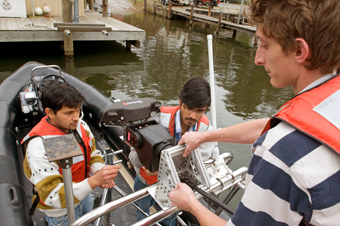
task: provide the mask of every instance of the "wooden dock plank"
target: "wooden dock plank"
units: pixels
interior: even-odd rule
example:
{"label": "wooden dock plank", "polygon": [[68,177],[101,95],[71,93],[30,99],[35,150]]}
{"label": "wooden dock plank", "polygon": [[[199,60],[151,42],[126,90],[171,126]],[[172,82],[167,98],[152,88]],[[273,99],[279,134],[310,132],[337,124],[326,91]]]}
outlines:
{"label": "wooden dock plank", "polygon": [[14,29],[18,30],[17,19],[16,17],[14,20],[13,19],[11,25],[13,28]]}
{"label": "wooden dock plank", "polygon": [[[19,42],[42,41],[63,41],[63,32],[58,32],[56,28],[55,29],[53,23],[62,23],[62,16],[52,17],[36,16],[38,17],[18,18],[0,18],[0,42]],[[100,31],[80,32],[73,32],[73,41],[84,40],[92,40],[96,41],[109,40],[117,40],[121,41],[130,40],[145,40],[145,31],[141,29],[125,23],[111,17],[102,17],[102,14],[94,11],[85,10],[85,17],[79,17],[79,23],[98,24],[105,24],[106,29],[108,34],[106,35]],[[112,31],[109,31],[111,27]]]}
{"label": "wooden dock plank", "polygon": [[5,18],[0,18],[0,28],[3,28],[1,29],[0,30],[6,30],[6,23]]}
{"label": "wooden dock plank", "polygon": [[[229,29],[241,31],[249,33],[253,33],[252,34],[256,32],[256,27],[254,26],[247,25],[234,23],[227,21],[222,20],[221,23],[222,26]],[[214,17],[210,17],[206,15],[199,13],[193,13],[193,20],[195,21],[204,22],[202,23],[216,24],[218,23],[218,19]],[[172,13],[176,15],[181,15],[179,16],[190,18],[192,12],[181,9],[176,8],[178,9],[172,9]]]}

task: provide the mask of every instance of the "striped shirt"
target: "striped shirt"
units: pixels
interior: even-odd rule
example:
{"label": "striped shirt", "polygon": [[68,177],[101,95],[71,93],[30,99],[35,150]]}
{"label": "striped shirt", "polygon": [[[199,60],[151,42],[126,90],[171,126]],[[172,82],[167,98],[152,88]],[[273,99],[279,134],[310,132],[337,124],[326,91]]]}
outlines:
{"label": "striped shirt", "polygon": [[254,155],[252,159],[248,170],[245,193],[235,213],[227,225],[265,226],[288,225],[290,226],[299,225],[302,220],[312,225],[324,225],[331,226],[340,225],[340,158],[336,153],[320,143],[298,131],[283,121],[275,127],[271,129],[261,136],[253,145]]}

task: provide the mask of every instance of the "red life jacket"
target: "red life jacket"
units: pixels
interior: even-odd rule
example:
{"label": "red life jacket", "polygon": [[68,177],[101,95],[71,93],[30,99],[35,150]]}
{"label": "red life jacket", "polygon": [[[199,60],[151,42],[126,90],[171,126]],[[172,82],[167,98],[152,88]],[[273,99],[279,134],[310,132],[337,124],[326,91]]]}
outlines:
{"label": "red life jacket", "polygon": [[327,109],[331,108],[334,112],[340,105],[340,98],[335,98],[336,92],[340,90],[340,76],[339,75],[312,89],[299,94],[282,106],[276,115],[271,118],[263,130],[262,134],[274,127],[281,121],[284,121],[303,133],[315,139],[334,151],[338,154],[340,154],[340,129],[338,128],[323,116],[315,111],[315,108],[325,101],[327,101]]}
{"label": "red life jacket", "polygon": [[[170,121],[166,122],[162,121],[163,125],[167,124],[171,135],[171,136],[175,137],[175,117],[176,113],[180,108],[180,106],[162,106],[160,110],[163,115],[169,114],[169,117],[166,118]],[[195,131],[204,131],[207,129],[209,125],[209,120],[207,116],[203,115],[199,121],[197,123],[197,130]],[[148,184],[149,185],[153,184],[157,182],[157,175],[152,176],[148,176],[143,168],[140,168],[140,172],[141,176],[145,179]],[[204,126],[205,127],[207,128],[204,130]]]}
{"label": "red life jacket", "polygon": [[[47,121],[47,116],[46,116],[42,118],[42,119],[29,133],[29,134],[25,136],[21,143],[23,143],[34,137],[39,136],[43,138],[47,136],[56,135],[66,135],[65,132],[54,126],[48,122]],[[85,179],[85,161],[83,160],[81,161],[73,164],[71,168],[72,174],[72,178],[73,182],[79,182],[84,180]],[[88,165],[86,166],[88,170],[91,156],[90,144],[89,146],[90,139],[87,135],[85,130],[83,126],[79,122],[80,128],[80,132],[78,129],[78,132],[82,139],[85,145],[87,153],[87,163]],[[62,169],[63,168],[59,167],[59,172],[62,176]],[[79,146],[83,152],[84,154],[84,151],[81,145],[79,145]],[[83,156],[84,156],[85,159],[85,153]]]}

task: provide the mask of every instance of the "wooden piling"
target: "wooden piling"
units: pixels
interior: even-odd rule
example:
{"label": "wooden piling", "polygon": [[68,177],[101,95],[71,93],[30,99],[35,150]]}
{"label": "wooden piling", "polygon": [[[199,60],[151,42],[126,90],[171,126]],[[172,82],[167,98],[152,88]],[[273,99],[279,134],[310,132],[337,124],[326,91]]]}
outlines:
{"label": "wooden piling", "polygon": [[171,19],[172,17],[172,1],[170,0],[169,3],[168,17],[168,19]]}
{"label": "wooden piling", "polygon": [[65,57],[65,72],[72,75],[75,75],[75,70],[74,57]]}
{"label": "wooden piling", "polygon": [[211,13],[212,7],[210,5],[208,11],[208,16],[211,17]]}
{"label": "wooden piling", "polygon": [[147,11],[147,0],[144,0],[144,11]]}
{"label": "wooden piling", "polygon": [[62,14],[63,22],[72,22],[72,4],[71,0],[62,0]]}
{"label": "wooden piling", "polygon": [[89,9],[91,10],[95,9],[93,7],[93,0],[89,0]]}
{"label": "wooden piling", "polygon": [[126,41],[126,49],[127,53],[129,51],[131,51],[131,41]]}
{"label": "wooden piling", "polygon": [[154,15],[156,15],[156,2],[154,2],[153,11]]}
{"label": "wooden piling", "polygon": [[216,31],[216,34],[219,34],[219,30],[222,18],[223,14],[221,11],[219,18]]}
{"label": "wooden piling", "polygon": [[64,55],[68,57],[72,57],[74,56],[73,39],[73,33],[69,30],[65,30],[63,34],[64,48]]}
{"label": "wooden piling", "polygon": [[194,5],[192,5],[191,8],[190,21],[190,26],[192,26],[193,22],[193,17],[194,9]]}
{"label": "wooden piling", "polygon": [[108,4],[108,0],[102,0],[102,16],[105,17],[109,17]]}
{"label": "wooden piling", "polygon": [[237,38],[236,37],[236,33],[237,34],[236,30],[233,30],[232,40],[233,39]]}

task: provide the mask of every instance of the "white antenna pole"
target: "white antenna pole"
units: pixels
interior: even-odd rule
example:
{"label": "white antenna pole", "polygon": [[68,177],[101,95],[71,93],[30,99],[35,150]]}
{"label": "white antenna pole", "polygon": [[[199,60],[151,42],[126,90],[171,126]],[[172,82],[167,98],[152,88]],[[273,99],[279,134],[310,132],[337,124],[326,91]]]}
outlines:
{"label": "white antenna pole", "polygon": [[[210,82],[211,98],[211,104],[212,124],[213,128],[215,131],[217,127],[216,114],[216,107],[215,88],[214,71],[213,56],[212,37],[212,35],[207,35],[208,45],[209,65]],[[216,144],[216,148],[213,149],[212,157],[216,160],[219,158],[219,150],[217,147],[217,142]]]}
{"label": "white antenna pole", "polygon": [[212,35],[207,35],[208,42],[208,46],[209,64],[210,84],[211,96],[211,104],[212,122],[213,129],[216,130],[216,124],[217,126],[216,117],[216,110],[215,91],[215,86],[214,73],[213,54],[212,39]]}

